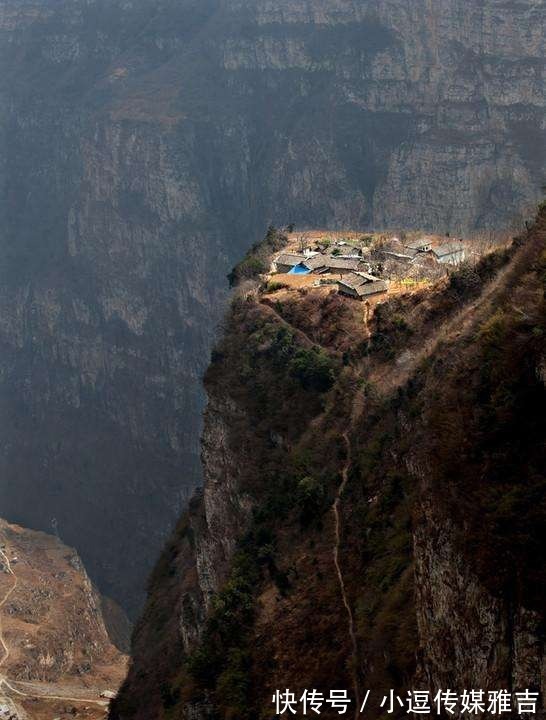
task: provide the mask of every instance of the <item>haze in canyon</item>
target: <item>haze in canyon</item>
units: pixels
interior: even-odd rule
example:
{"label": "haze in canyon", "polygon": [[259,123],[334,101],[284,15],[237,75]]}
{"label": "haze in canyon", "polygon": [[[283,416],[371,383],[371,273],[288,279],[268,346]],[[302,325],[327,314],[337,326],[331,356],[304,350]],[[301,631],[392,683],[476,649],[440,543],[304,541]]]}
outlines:
{"label": "haze in canyon", "polygon": [[332,228],[411,228],[452,233],[511,228],[539,198],[546,155],[545,93],[546,59],[545,6],[532,0],[411,0],[132,0],[0,0],[0,514],[9,521],[55,534],[77,550],[101,592],[119,602],[134,619],[143,603],[145,580],[173,524],[202,480],[198,450],[204,399],[201,381],[227,295],[226,274],[270,223]]}

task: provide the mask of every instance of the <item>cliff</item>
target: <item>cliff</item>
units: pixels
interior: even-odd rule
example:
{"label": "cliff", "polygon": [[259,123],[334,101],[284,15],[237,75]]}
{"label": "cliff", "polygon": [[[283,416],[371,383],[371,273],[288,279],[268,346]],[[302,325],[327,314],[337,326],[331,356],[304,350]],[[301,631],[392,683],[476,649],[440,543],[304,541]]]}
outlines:
{"label": "cliff", "polygon": [[106,701],[99,696],[105,690],[116,691],[123,677],[127,658],[112,645],[107,632],[101,606],[101,598],[90,581],[77,553],[60,542],[58,538],[10,524],[0,519],[0,712],[7,717],[38,720],[55,716],[67,716],[71,710],[91,720],[103,717]]}
{"label": "cliff", "polygon": [[330,227],[420,227],[443,232],[508,226],[537,195],[544,165],[544,7],[533,1],[370,0],[364,4],[338,0],[178,0],[60,0],[0,0],[0,395],[4,419],[0,440],[0,498],[5,515],[28,526],[55,531],[79,550],[95,582],[134,614],[141,605],[143,579],[192,489],[200,482],[198,439],[203,398],[199,383],[224,301],[224,275],[269,222]]}
{"label": "cliff", "polygon": [[[484,256],[474,267],[464,266],[433,287],[363,304],[321,287],[298,290],[242,284],[232,304],[205,380],[209,401],[203,437],[204,487],[180,522],[151,579],[147,606],[133,636],[132,663],[127,681],[111,710],[111,718],[268,718],[274,714],[271,698],[276,689],[347,689],[361,701],[371,689],[367,714],[379,718],[381,698],[392,688],[403,697],[408,689],[545,690],[543,537],[546,514],[543,429],[545,342],[546,211],[544,207],[529,231],[510,246]],[[335,710],[323,709],[324,717],[338,717]]]}

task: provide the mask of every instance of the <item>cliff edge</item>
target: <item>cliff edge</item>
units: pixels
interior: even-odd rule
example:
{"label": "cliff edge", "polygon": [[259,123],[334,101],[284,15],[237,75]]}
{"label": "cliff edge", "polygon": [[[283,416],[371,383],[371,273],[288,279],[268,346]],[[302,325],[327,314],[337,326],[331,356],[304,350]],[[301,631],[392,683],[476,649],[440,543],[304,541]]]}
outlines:
{"label": "cliff edge", "polygon": [[545,690],[543,537],[546,514],[542,417],[546,391],[546,211],[543,207],[527,233],[470,266],[464,264],[435,285],[368,304],[345,298],[327,286],[291,290],[268,283],[246,281],[238,288],[205,380],[209,399],[202,445],[205,486],[181,520],[150,581],[148,604],[135,632],[130,674],[110,713],[112,720],[155,718],[268,718],[275,714],[271,701],[275,689],[345,688],[360,701],[370,689],[377,705],[371,716],[380,716],[379,698],[391,688],[402,694],[410,688]]}

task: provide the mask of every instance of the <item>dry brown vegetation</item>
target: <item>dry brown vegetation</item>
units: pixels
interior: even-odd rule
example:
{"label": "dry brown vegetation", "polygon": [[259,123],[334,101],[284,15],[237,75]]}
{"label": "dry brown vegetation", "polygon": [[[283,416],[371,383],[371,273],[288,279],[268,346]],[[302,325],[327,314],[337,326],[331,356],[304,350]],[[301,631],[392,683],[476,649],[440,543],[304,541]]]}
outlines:
{"label": "dry brown vegetation", "polygon": [[[88,720],[105,717],[107,702],[98,697],[105,688],[116,692],[126,672],[127,658],[112,646],[102,620],[99,595],[93,588],[76,553],[53,536],[11,525],[0,519],[0,541],[5,547],[4,554],[11,562],[12,573],[7,571],[5,558],[0,561],[0,597],[5,598],[9,589],[14,587],[1,611],[2,636],[9,651],[9,656],[0,650],[3,660],[1,674],[7,678],[11,688],[1,684],[0,695],[7,695],[28,713],[29,717],[39,720],[53,717],[66,718],[76,714]],[[55,695],[58,699],[45,699]]]}
{"label": "dry brown vegetation", "polygon": [[[329,293],[293,292],[237,299],[206,380],[209,393],[230,395],[244,412],[229,437],[241,460],[240,488],[253,497],[255,512],[247,534],[242,537],[230,579],[191,659],[168,667],[156,653],[174,658],[170,607],[194,579],[189,540],[179,531],[169,546],[151,584],[149,606],[136,638],[136,661],[124,698],[139,696],[139,681],[152,693],[155,718],[175,718],[184,699],[212,698],[219,718],[269,718],[271,694],[277,687],[351,687],[351,649],[332,558],[333,531],[331,510],[346,453],[342,435],[349,432],[354,460],[341,508],[343,515],[340,561],[356,621],[359,647],[357,672],[363,684],[378,693],[391,687],[402,693],[414,681],[422,641],[416,626],[413,541],[415,532],[427,522],[421,507],[432,504],[438,517],[455,522],[458,548],[487,591],[509,605],[518,601],[543,613],[545,580],[542,560],[546,521],[543,428],[546,338],[546,209],[542,210],[529,234],[429,290],[401,295],[375,307],[370,338],[361,314],[364,307]],[[158,663],[166,691],[158,695],[144,673]],[[122,699],[113,717],[146,717],[135,709],[125,711]],[[150,627],[160,635],[162,645],[153,647]]]}
{"label": "dry brown vegetation", "polygon": [[349,301],[341,296],[334,290],[329,289],[324,292],[316,291],[309,291],[296,294],[288,292],[283,299],[265,297],[262,302],[269,305],[285,320],[292,326],[302,331],[315,343],[332,351],[341,353],[350,351],[364,339],[365,329],[363,321],[364,313],[364,307],[362,303]]}

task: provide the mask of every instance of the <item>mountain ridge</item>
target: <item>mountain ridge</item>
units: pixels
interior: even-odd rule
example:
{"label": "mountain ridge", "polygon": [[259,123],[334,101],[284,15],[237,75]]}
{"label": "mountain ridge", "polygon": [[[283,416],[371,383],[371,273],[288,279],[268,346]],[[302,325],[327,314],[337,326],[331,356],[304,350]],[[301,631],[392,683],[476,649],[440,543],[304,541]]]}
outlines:
{"label": "mountain ridge", "polygon": [[77,547],[94,581],[135,617],[142,603],[144,578],[193,488],[201,482],[198,438],[204,399],[200,384],[225,299],[225,275],[270,222],[329,228],[408,227],[455,233],[476,228],[506,228],[538,197],[544,163],[544,8],[531,0],[516,3],[376,0],[362,4],[340,0],[270,0],[94,1],[0,0],[0,339],[2,354],[0,396],[6,417],[2,438],[0,499],[6,515],[23,525],[49,531],[55,526],[66,543]]}
{"label": "mountain ridge", "polygon": [[546,207],[542,207],[534,224],[510,246],[485,256],[474,267],[463,266],[433,288],[378,302],[369,319],[361,304],[317,288],[291,292],[263,287],[253,291],[244,284],[232,304],[205,380],[209,398],[203,438],[204,492],[194,498],[151,577],[147,606],[134,634],[130,676],[111,709],[112,720],[154,717],[236,718],[272,716],[271,695],[280,688],[328,690],[340,686],[363,698],[366,688],[376,697],[393,689],[401,695],[416,686],[435,692],[443,687],[545,691],[543,568],[541,562],[546,513],[542,411],[546,388],[544,381],[546,314]]}

